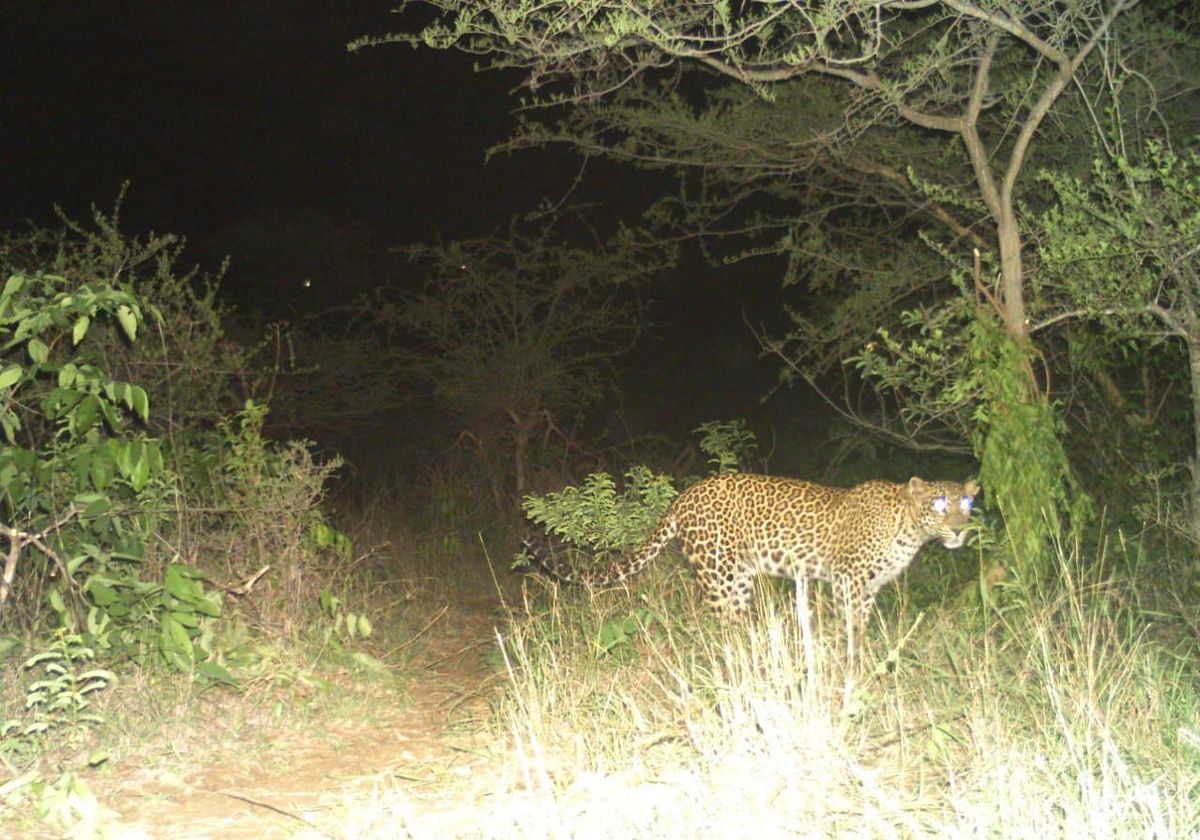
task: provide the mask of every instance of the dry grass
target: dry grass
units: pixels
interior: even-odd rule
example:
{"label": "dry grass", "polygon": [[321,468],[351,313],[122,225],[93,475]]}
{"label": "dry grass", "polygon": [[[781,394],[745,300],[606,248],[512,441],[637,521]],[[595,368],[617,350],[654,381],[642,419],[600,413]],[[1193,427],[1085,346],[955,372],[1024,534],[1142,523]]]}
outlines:
{"label": "dry grass", "polygon": [[[813,633],[773,599],[753,627],[729,630],[712,626],[674,576],[638,584],[634,596],[569,597],[552,589],[547,601],[516,613],[502,642],[509,683],[497,720],[508,749],[482,798],[448,797],[440,808],[418,807],[399,790],[383,790],[356,805],[334,833],[348,837],[390,836],[399,822],[415,837],[925,837],[1188,838],[1200,832],[1200,745],[1197,741],[1196,661],[1173,654],[1144,636],[1145,617],[1129,608],[1110,580],[1075,576],[1075,558],[1063,558],[1063,584],[1046,602],[990,623],[957,621],[946,611],[920,623],[905,613],[887,622],[914,629],[898,651],[876,638],[857,676],[844,672],[840,639],[818,621]],[[605,627],[633,614],[627,640],[605,651]]]}

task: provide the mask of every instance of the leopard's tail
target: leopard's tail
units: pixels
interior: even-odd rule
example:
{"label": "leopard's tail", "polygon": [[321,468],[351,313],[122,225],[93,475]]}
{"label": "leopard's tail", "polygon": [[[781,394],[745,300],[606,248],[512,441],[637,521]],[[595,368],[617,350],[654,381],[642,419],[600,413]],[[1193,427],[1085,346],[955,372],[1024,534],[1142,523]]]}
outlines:
{"label": "leopard's tail", "polygon": [[609,566],[592,569],[579,569],[569,563],[566,558],[573,552],[563,540],[541,530],[526,535],[522,542],[523,549],[546,571],[562,581],[597,586],[605,586],[622,581],[638,573],[657,558],[678,533],[678,522],[670,511],[660,522],[647,541],[637,550]]}

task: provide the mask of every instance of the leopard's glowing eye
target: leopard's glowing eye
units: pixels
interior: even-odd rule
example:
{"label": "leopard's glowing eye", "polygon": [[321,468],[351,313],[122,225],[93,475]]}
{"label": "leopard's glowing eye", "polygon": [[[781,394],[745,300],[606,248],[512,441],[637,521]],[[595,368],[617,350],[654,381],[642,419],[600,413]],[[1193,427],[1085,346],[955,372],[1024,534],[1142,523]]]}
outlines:
{"label": "leopard's glowing eye", "polygon": [[960,502],[960,509],[962,513],[969,514],[973,508],[973,499],[969,496],[963,496]]}
{"label": "leopard's glowing eye", "polygon": [[939,496],[933,500],[932,506],[935,511],[939,513],[946,513],[948,509],[948,502],[946,496]]}

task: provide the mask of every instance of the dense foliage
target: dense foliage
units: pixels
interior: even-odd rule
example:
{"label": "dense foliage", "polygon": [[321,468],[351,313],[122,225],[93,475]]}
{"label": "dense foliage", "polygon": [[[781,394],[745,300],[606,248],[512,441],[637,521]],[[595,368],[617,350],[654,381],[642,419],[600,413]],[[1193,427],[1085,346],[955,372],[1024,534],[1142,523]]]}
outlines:
{"label": "dense foliage", "polygon": [[239,413],[235,395],[252,377],[248,352],[226,338],[212,279],[174,268],[183,245],[170,235],[140,239],[122,234],[113,216],[97,212],[90,227],[64,219],[62,228],[9,235],[0,244],[0,271],[6,279],[0,292],[0,533],[7,544],[0,587],[3,651],[59,633],[68,649],[86,650],[100,661],[185,672],[203,680],[235,684],[234,667],[252,662],[231,628],[238,620],[223,589],[247,596],[250,587],[236,588],[242,577],[279,567],[258,586],[266,598],[256,607],[270,615],[276,598],[308,599],[316,612],[318,593],[294,587],[295,566],[324,551],[347,551],[315,510],[331,467],[314,463],[303,447],[280,447],[262,439],[263,409],[249,402]]}

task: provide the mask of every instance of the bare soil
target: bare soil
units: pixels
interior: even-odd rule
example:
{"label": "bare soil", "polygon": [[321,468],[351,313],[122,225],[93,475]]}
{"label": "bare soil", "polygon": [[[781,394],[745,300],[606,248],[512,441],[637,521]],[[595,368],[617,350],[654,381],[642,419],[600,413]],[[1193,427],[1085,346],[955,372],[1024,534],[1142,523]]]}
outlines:
{"label": "bare soil", "polygon": [[441,825],[440,836],[455,836],[454,823],[482,793],[491,755],[485,733],[497,682],[484,654],[495,643],[496,605],[493,601],[449,606],[405,673],[411,675],[399,696],[382,693],[359,719],[315,720],[301,732],[293,728],[259,734],[245,751],[225,750],[206,766],[184,761],[185,775],[142,770],[93,788],[101,800],[118,812],[114,836],[165,838],[252,838],[345,836],[359,832],[347,828],[346,805],[401,791],[405,804],[405,824]]}

